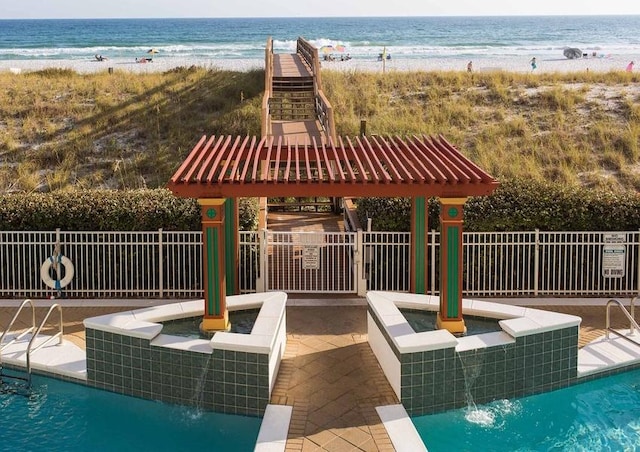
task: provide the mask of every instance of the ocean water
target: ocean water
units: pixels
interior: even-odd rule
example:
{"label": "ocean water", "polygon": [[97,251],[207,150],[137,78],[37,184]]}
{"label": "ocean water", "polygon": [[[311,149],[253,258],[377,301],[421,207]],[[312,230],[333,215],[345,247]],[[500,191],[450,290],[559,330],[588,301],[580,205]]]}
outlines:
{"label": "ocean water", "polygon": [[343,45],[348,53],[355,59],[374,59],[385,48],[394,58],[499,58],[534,55],[544,58],[562,57],[562,48],[577,47],[589,54],[596,52],[599,56],[640,54],[640,16],[547,16],[525,17],[412,17],[364,18],[265,18],[243,19],[124,19],[24,20],[0,20],[0,60],[64,59],[85,60],[99,54],[112,58],[131,58],[144,56],[151,47],[158,50],[157,58],[208,59],[263,59],[266,37],[273,36],[275,52],[294,52],[296,37],[303,36],[318,47]]}

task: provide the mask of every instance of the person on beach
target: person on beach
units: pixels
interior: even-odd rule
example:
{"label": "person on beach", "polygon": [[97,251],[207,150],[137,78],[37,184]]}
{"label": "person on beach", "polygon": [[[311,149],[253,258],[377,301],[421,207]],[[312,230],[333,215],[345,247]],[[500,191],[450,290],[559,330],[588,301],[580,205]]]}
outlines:
{"label": "person on beach", "polygon": [[634,65],[634,61],[632,61],[627,65],[626,70],[626,72],[632,72],[633,70]]}
{"label": "person on beach", "polygon": [[467,65],[467,72],[470,73],[473,71],[473,66],[472,61],[469,61]]}
{"label": "person on beach", "polygon": [[100,61],[104,61],[108,59],[102,55],[96,54],[95,56],[96,60],[102,62]]}
{"label": "person on beach", "polygon": [[532,72],[533,71],[537,68],[537,64],[536,57],[533,57],[530,62],[531,68]]}

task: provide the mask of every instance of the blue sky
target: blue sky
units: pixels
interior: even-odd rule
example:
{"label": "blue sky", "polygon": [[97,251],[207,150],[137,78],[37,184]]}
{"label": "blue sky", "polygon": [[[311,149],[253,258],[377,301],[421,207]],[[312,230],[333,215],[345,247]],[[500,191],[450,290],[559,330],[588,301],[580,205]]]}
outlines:
{"label": "blue sky", "polygon": [[636,0],[451,0],[244,0],[34,0],[1,0],[0,18],[90,18],[163,17],[279,17],[360,16],[423,16],[446,15],[542,15],[573,14],[578,15],[601,14],[640,14],[640,2]]}

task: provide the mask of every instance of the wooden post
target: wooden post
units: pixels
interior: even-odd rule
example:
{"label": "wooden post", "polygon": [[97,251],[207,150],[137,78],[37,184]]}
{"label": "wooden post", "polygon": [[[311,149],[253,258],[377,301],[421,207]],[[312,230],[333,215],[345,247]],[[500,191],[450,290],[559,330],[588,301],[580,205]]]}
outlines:
{"label": "wooden post", "polygon": [[412,198],[411,227],[411,261],[410,292],[418,294],[427,294],[428,267],[428,255],[427,251],[428,245],[428,200],[424,197]]}
{"label": "wooden post", "polygon": [[225,254],[225,199],[198,199],[201,206],[201,216],[203,236],[203,257],[204,299],[205,303],[204,315],[201,329],[208,332],[219,331],[227,331],[230,327],[226,302],[226,277]]}
{"label": "wooden post", "polygon": [[367,121],[364,119],[363,118],[360,122],[360,136],[363,137],[366,135],[366,129]]}
{"label": "wooden post", "polygon": [[445,329],[454,334],[465,334],[466,328],[462,313],[463,254],[463,208],[466,198],[442,198],[440,202],[440,223],[441,227],[440,260],[440,307],[436,325],[440,329]]}

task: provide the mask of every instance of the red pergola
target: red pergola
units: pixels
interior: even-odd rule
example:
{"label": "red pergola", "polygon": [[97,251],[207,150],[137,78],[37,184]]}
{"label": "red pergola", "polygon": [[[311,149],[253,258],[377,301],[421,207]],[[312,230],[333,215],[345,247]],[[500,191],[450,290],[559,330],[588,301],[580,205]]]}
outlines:
{"label": "red pergola", "polygon": [[467,158],[441,136],[383,137],[339,138],[326,144],[316,142],[292,143],[282,138],[269,137],[258,139],[254,137],[203,136],[170,180],[168,186],[177,196],[198,198],[202,207],[205,310],[203,328],[209,330],[224,329],[229,325],[226,307],[226,267],[238,257],[227,240],[235,233],[233,207],[225,200],[241,197],[407,197],[413,198],[412,219],[412,291],[425,294],[427,275],[425,246],[428,228],[428,211],[425,200],[429,197],[440,197],[441,208],[440,309],[437,325],[452,332],[464,332],[461,304],[462,296],[462,248],[463,206],[469,196],[489,195],[497,188],[498,182]]}
{"label": "red pergola", "polygon": [[498,182],[463,155],[443,137],[416,136],[407,138],[389,137],[338,138],[338,142],[325,145],[317,143],[287,143],[282,139],[221,136],[203,136],[171,179],[168,186],[178,196],[201,198],[312,196],[343,197],[404,197],[427,196],[452,197],[488,195],[497,187]]}

